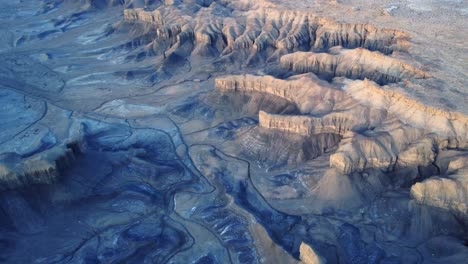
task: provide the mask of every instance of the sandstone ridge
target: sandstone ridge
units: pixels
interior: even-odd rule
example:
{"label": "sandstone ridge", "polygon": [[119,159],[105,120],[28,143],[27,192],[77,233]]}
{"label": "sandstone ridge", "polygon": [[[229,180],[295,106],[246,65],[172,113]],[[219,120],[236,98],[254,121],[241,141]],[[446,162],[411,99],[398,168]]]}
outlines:
{"label": "sandstone ridge", "polygon": [[229,76],[216,79],[215,84],[216,88],[221,91],[248,92],[259,92],[284,98],[297,106],[303,115],[281,115],[259,111],[259,126],[305,136],[312,136],[320,134],[335,134],[344,138],[330,158],[330,165],[343,173],[349,173],[374,168],[390,171],[395,170],[396,166],[401,167],[427,166],[435,161],[438,151],[448,148],[456,148],[463,149],[467,147],[467,117],[459,113],[446,111],[425,106],[397,92],[386,89],[368,80],[344,82],[341,88],[319,80],[311,75],[303,75],[285,80],[277,79],[267,76],[240,75],[242,76]]}
{"label": "sandstone ridge", "polygon": [[[162,7],[152,11],[141,9],[126,9],[124,15],[126,22],[140,24],[147,29],[146,32],[153,31],[157,37],[151,44],[157,53],[162,49],[172,52],[216,56],[229,60],[237,61],[241,58],[247,64],[264,61],[277,61],[282,54],[302,50],[326,50],[337,45],[347,48],[356,48],[360,47],[389,54],[396,50],[407,50],[409,35],[401,31],[388,29],[381,29],[369,24],[348,24],[338,23],[330,19],[318,17],[310,13],[287,11],[280,11],[268,8],[245,12],[245,19],[236,21],[231,17],[218,17],[207,10],[196,14],[195,19],[189,19],[181,14],[183,13],[176,4]],[[227,8],[218,3],[212,3],[220,8]]]}
{"label": "sandstone ridge", "polygon": [[296,52],[281,57],[280,63],[284,69],[300,73],[312,72],[326,79],[331,80],[335,77],[346,77],[352,79],[369,79],[380,84],[392,83],[407,79],[428,78],[428,74],[412,66],[398,60],[382,54],[378,52],[374,52],[361,48],[350,50],[343,49],[336,47],[331,50],[331,53]]}

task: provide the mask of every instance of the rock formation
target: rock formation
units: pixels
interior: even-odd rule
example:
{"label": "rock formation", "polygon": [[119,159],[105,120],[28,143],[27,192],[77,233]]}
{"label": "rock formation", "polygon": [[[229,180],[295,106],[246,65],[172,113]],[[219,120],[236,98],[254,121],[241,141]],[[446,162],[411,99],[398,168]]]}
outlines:
{"label": "rock formation", "polygon": [[465,71],[465,8],[462,1],[398,1],[390,4],[386,1],[180,0],[27,0],[1,2],[0,13],[0,61],[0,263],[299,263],[461,263],[468,258],[466,239],[468,235],[468,194],[467,173],[468,126]]}
{"label": "rock formation", "polygon": [[412,66],[392,58],[385,56],[378,52],[374,52],[361,48],[346,50],[335,47],[328,53],[296,52],[281,57],[281,66],[290,71],[301,73],[312,72],[326,79],[330,80],[336,77],[344,77],[352,79],[368,79],[383,85],[389,83],[398,82],[405,79],[420,78],[429,78],[428,74]]}
{"label": "rock formation", "polygon": [[[459,113],[448,112],[424,106],[397,92],[385,90],[369,80],[347,82],[340,88],[317,80],[312,77],[304,76],[286,80],[281,80],[270,77],[248,76],[230,76],[216,79],[215,86],[219,91],[254,92],[265,93],[285,98],[298,107],[304,115],[296,116],[271,114],[261,111],[259,115],[259,125],[266,128],[280,130],[305,136],[326,133],[332,133],[344,137],[338,149],[330,158],[330,165],[345,173],[350,173],[357,170],[361,171],[367,168],[379,168],[389,171],[393,170],[396,165],[403,166],[425,166],[433,162],[439,149],[450,148],[466,148],[468,119]],[[320,102],[314,106],[310,104],[311,100]]]}
{"label": "rock formation", "polygon": [[303,264],[325,264],[326,262],[319,256],[317,254],[310,246],[303,242],[302,242],[300,246],[300,258]]}
{"label": "rock formation", "polygon": [[220,91],[256,92],[262,93],[266,93],[284,98],[297,106],[302,113],[315,114],[315,115],[328,113],[332,111],[336,101],[343,100],[344,93],[340,90],[319,79],[312,75],[302,75],[296,76],[287,80],[277,79],[270,76],[261,76],[245,75],[239,76],[235,75],[215,79],[215,87]]}
{"label": "rock formation", "polygon": [[[418,202],[425,204],[450,210],[466,219],[468,218],[468,209],[466,201],[468,200],[468,157],[455,155],[455,159],[448,161],[448,166],[443,174],[439,176],[430,178],[421,182],[417,183],[411,187],[411,196]],[[439,158],[442,159],[447,159],[447,156]]]}
{"label": "rock formation", "polygon": [[[292,52],[299,49],[314,50],[325,50],[338,45],[348,48],[354,48],[361,47],[372,50],[377,50],[387,54],[397,50],[406,49],[408,36],[406,33],[396,30],[383,30],[369,24],[341,24],[329,19],[319,17],[314,14],[263,9],[248,12],[245,20],[236,21],[231,17],[213,17],[209,15],[204,16],[202,12],[192,20],[180,15],[180,10],[171,5],[152,11],[147,11],[143,9],[131,9],[125,10],[124,19],[130,23],[144,23],[146,27],[156,31],[158,39],[154,41],[153,47],[157,49],[163,48],[159,43],[166,42],[165,47],[169,52],[182,53],[182,46],[189,44],[190,53],[205,55],[221,55],[224,59],[239,61],[239,56],[244,59],[246,63],[279,59],[280,54]],[[211,5],[221,5],[215,2]],[[227,5],[235,5],[235,2]]]}
{"label": "rock formation", "polygon": [[373,108],[380,109],[387,109],[387,111],[405,123],[410,124],[414,127],[425,130],[427,134],[434,133],[438,136],[441,147],[458,148],[466,148],[468,140],[468,117],[460,113],[438,109],[424,105],[399,92],[383,89],[368,81],[362,82],[353,82],[346,86],[347,92],[355,98],[365,104],[370,104]]}
{"label": "rock formation", "polygon": [[13,189],[20,187],[28,186],[38,184],[49,184],[57,181],[60,176],[74,161],[78,150],[74,144],[67,145],[59,145],[29,157],[23,158],[15,153],[5,153],[1,155],[3,156],[0,160],[0,190]]}

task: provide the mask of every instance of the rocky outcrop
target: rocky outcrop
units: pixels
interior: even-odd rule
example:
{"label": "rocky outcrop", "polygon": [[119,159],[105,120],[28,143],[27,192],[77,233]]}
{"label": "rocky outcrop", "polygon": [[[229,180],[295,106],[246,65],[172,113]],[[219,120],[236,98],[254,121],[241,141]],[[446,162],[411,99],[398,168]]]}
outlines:
{"label": "rocky outcrop", "polygon": [[124,12],[124,19],[127,21],[136,21],[140,22],[151,23],[155,25],[155,26],[164,24],[163,18],[163,14],[158,10],[151,11],[147,11],[143,9],[125,9]]}
{"label": "rocky outcrop", "polygon": [[331,133],[341,135],[345,135],[346,131],[357,129],[365,125],[365,120],[363,123],[361,120],[355,119],[351,116],[347,116],[339,113],[334,113],[327,115],[322,118],[317,118],[309,116],[299,116],[277,115],[267,113],[263,111],[259,111],[259,125],[266,128],[284,131],[286,132],[295,133],[306,136],[324,133]]}
{"label": "rocky outcrop", "polygon": [[381,52],[385,54],[389,54],[396,50],[403,50],[407,49],[409,45],[407,40],[410,36],[406,33],[401,31],[390,29],[381,29],[369,24],[348,24],[326,23],[316,31],[316,38],[313,46],[317,49],[325,49],[337,46],[341,46],[347,48],[356,48],[361,47],[367,49]]}
{"label": "rocky outcrop", "polygon": [[306,264],[324,264],[327,262],[319,256],[312,248],[312,247],[307,244],[303,242],[302,242],[300,246],[300,257],[301,263]]}
{"label": "rocky outcrop", "polygon": [[381,124],[379,129],[364,133],[350,133],[345,135],[336,153],[331,156],[329,163],[344,173],[349,173],[355,170],[363,170],[367,168],[381,168],[385,170],[393,170],[396,165],[401,167],[424,166],[434,162],[437,152],[442,149],[449,148],[458,148],[463,149],[467,147],[468,118],[459,113],[445,111],[423,105],[399,93],[386,90],[369,81],[356,81],[346,86],[346,92],[362,104],[368,105],[371,110],[385,109],[392,118]]}
{"label": "rocky outcrop", "polygon": [[[304,46],[314,50],[321,50],[328,49],[335,46],[342,46],[348,48],[354,48],[361,47],[374,50],[379,50],[385,53],[390,53],[394,50],[398,50],[403,48],[403,44],[410,36],[403,32],[395,30],[379,29],[372,25],[368,24],[352,24],[338,23],[332,20],[314,15],[306,12],[301,12],[281,11],[269,9],[251,12],[248,17],[257,18],[256,21],[265,21],[261,32],[266,34],[254,39],[254,43],[261,43],[257,47],[262,47],[262,43],[268,43],[268,40],[272,40],[275,47],[279,49],[284,48],[289,49]],[[275,28],[279,33],[277,38],[267,38],[275,35],[269,33],[275,33]],[[264,29],[274,29],[270,32]]]}
{"label": "rocky outcrop", "polygon": [[302,113],[313,114],[323,114],[328,113],[333,109],[335,102],[343,100],[344,92],[334,87],[312,75],[302,75],[286,80],[277,79],[270,76],[236,75],[218,78],[215,81],[215,86],[217,90],[222,91],[253,92],[265,93],[281,97],[295,104]]}
{"label": "rocky outcrop", "polygon": [[467,148],[467,118],[461,114],[428,107],[401,94],[367,80],[361,81],[345,81],[343,89],[339,89],[310,75],[302,75],[283,80],[267,76],[238,75],[219,78],[215,81],[216,88],[221,91],[248,92],[257,92],[269,94],[284,98],[297,106],[303,115],[281,115],[259,111],[259,127],[298,134],[305,137],[321,134],[334,134],[343,137],[336,152],[330,156],[330,165],[345,174],[375,168],[390,172],[398,168],[416,168],[420,166],[430,166],[435,160],[439,150],[447,148]]}
{"label": "rocky outcrop", "polygon": [[71,166],[75,158],[78,148],[76,144],[71,144],[69,145],[58,145],[49,149],[27,158],[23,158],[15,153],[3,153],[0,159],[0,190],[13,189],[24,186],[27,186],[37,184],[47,184],[55,182],[63,171],[70,166]]}
{"label": "rocky outcrop", "polygon": [[460,113],[447,111],[424,105],[398,92],[385,89],[372,82],[366,80],[364,81],[354,81],[345,86],[345,90],[356,100],[364,104],[370,105],[371,109],[385,109],[398,119],[407,124],[411,124],[411,126],[425,130],[427,134],[432,133],[436,134],[441,148],[468,148],[468,117]]}
{"label": "rocky outcrop", "polygon": [[369,79],[380,84],[384,84],[398,82],[404,79],[421,78],[427,78],[428,74],[412,66],[390,57],[384,55],[378,52],[374,52],[361,48],[349,50],[334,47],[330,53],[298,52],[282,56],[280,60],[281,66],[290,71],[301,73],[312,72],[328,80],[338,77],[346,77],[352,79]]}
{"label": "rocky outcrop", "polygon": [[446,172],[442,175],[430,178],[422,182],[414,184],[411,188],[411,196],[417,201],[424,204],[442,208],[452,211],[456,214],[462,216],[466,220],[468,220],[468,156],[464,156],[458,157],[450,161]]}
{"label": "rocky outcrop", "polygon": [[[408,35],[397,30],[379,29],[372,25],[366,24],[342,24],[329,19],[318,17],[313,14],[303,12],[281,11],[270,9],[263,9],[247,12],[243,20],[236,20],[231,17],[221,17],[207,10],[201,10],[193,20],[183,16],[177,5],[161,6],[152,12],[142,9],[133,9],[125,10],[124,17],[128,23],[143,23],[147,27],[157,32],[155,42],[167,40],[171,45],[165,49],[169,52],[174,52],[185,44],[189,45],[190,54],[218,56],[228,60],[241,61],[248,64],[263,61],[271,61],[278,60],[282,54],[302,50],[324,50],[338,45],[348,48],[355,48],[359,47],[380,51],[386,54],[406,48]],[[210,5],[218,5],[216,2]],[[227,5],[235,5],[235,2]]]}
{"label": "rocky outcrop", "polygon": [[[35,13],[41,4],[36,1],[4,1],[0,11],[4,26],[0,32],[11,30],[11,44],[3,50],[5,54],[0,73],[0,90],[17,90],[19,95],[0,97],[1,151],[17,153],[0,156],[0,263],[122,263],[296,263],[300,260],[307,263],[392,263],[464,263],[468,249],[464,244],[468,225],[460,220],[466,193],[461,165],[467,163],[450,156],[446,166],[442,155],[449,148],[463,149],[466,129],[456,114],[425,108],[403,93],[393,96],[391,91],[403,88],[418,97],[441,99],[453,109],[465,107],[442,92],[454,89],[463,95],[460,64],[456,55],[463,40],[450,38],[453,29],[427,23],[431,31],[417,32],[423,25],[412,26],[404,15],[411,11],[402,4],[395,18],[376,17],[383,4],[372,0],[355,7],[356,1],[202,0],[43,0],[51,4],[47,14]],[[278,62],[287,54],[310,50],[319,55],[328,54],[318,71],[300,75],[282,70]],[[319,14],[350,22],[374,21],[416,32],[414,43],[423,46],[410,49],[411,54],[396,51],[406,48],[406,34],[395,30],[380,29],[367,24],[347,24],[320,17]],[[420,59],[416,64],[429,70],[437,78],[421,81],[416,67],[408,68],[395,58]],[[62,141],[82,138],[83,155],[74,160],[78,145],[63,146]],[[269,1],[279,4],[277,10],[253,9]],[[125,22],[121,23],[123,9],[133,5],[146,6],[142,9],[124,11]],[[362,81],[352,82],[345,78],[370,79],[367,88]],[[433,17],[437,12],[422,12],[417,18]],[[237,75],[214,79],[221,75],[248,73],[265,76]],[[353,62],[345,54],[360,51]],[[285,11],[286,7],[315,13]],[[413,198],[409,197],[409,189],[415,182]],[[444,44],[453,45],[452,51],[442,49]],[[387,86],[375,85],[406,80]],[[15,37],[22,46],[13,47]]]}
{"label": "rocky outcrop", "polygon": [[421,166],[430,164],[434,161],[435,155],[432,140],[427,140],[417,141],[421,136],[422,132],[418,130],[414,130],[409,127],[402,126],[390,131],[381,130],[379,131],[371,131],[364,133],[360,133],[348,132],[344,137],[336,153],[332,154],[330,158],[330,165],[336,168],[343,173],[347,174],[356,171],[361,171],[371,168],[377,168],[386,171],[393,171],[397,163],[403,166]]}
{"label": "rocky outcrop", "polygon": [[[274,130],[268,130],[258,127],[250,130],[243,133],[236,138],[236,142],[242,147],[243,154],[253,160],[257,160],[270,168],[276,168],[286,165],[295,166],[304,162],[318,157],[335,148],[341,139],[341,136],[333,133],[322,133],[314,135],[307,135],[305,136],[294,133],[286,134],[280,131]],[[271,146],[272,146],[281,151],[271,151]]]}

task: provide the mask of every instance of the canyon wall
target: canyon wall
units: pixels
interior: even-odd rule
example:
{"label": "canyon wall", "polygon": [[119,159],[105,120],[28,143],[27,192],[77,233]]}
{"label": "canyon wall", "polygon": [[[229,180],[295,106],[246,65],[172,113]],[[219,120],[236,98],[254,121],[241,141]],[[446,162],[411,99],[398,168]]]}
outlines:
{"label": "canyon wall", "polygon": [[444,173],[436,177],[432,177],[421,182],[414,184],[411,188],[411,196],[417,201],[424,204],[446,209],[451,211],[468,221],[468,208],[467,204],[468,196],[468,157],[464,155],[455,158],[449,161],[447,171],[441,173]]}
{"label": "canyon wall", "polygon": [[4,153],[0,159],[0,190],[14,189],[19,187],[28,186],[36,184],[49,184],[57,181],[63,172],[74,163],[78,150],[75,144],[69,145],[58,145],[35,155],[29,157],[23,158],[15,153]]}
{"label": "canyon wall", "polygon": [[299,73],[312,72],[326,79],[330,80],[336,77],[346,77],[352,79],[368,79],[383,85],[384,84],[398,82],[405,79],[424,78],[429,78],[428,74],[410,65],[398,60],[384,55],[378,52],[373,52],[366,49],[360,48],[348,50],[336,47],[332,49],[330,53],[296,52],[282,56],[280,62],[281,66],[285,69]]}
{"label": "canyon wall", "polygon": [[324,133],[331,133],[340,135],[344,135],[346,131],[350,130],[362,124],[356,119],[357,123],[346,117],[339,114],[330,114],[323,118],[316,118],[308,116],[299,116],[277,115],[267,113],[263,111],[259,111],[259,125],[266,128],[279,130],[287,132],[300,134],[306,136]]}
{"label": "canyon wall", "polygon": [[[194,46],[190,48],[192,54],[221,56],[234,61],[241,59],[247,64],[262,61],[278,60],[281,54],[300,50],[325,50],[338,45],[347,48],[356,48],[361,47],[382,52],[388,54],[394,51],[407,49],[409,36],[405,33],[397,30],[387,29],[381,29],[369,24],[346,24],[340,23],[308,13],[272,10],[267,8],[247,12],[244,20],[235,20],[230,17],[213,17],[199,12],[194,19],[189,19],[181,14],[180,10],[170,5],[153,11],[147,11],[143,9],[126,9],[123,16],[128,23],[143,23],[144,27],[156,31],[158,38],[155,42],[169,40],[169,46],[165,49],[173,51],[187,42]],[[234,53],[236,58],[231,57]]]}
{"label": "canyon wall", "polygon": [[326,82],[319,79],[311,75],[302,75],[286,80],[279,79],[269,76],[237,75],[215,78],[215,88],[220,91],[256,92],[268,94],[284,98],[293,103],[299,108],[302,113],[317,114],[323,114],[331,112],[336,101],[343,100],[344,92],[333,87]]}
{"label": "canyon wall", "polygon": [[[262,77],[243,75],[222,77],[215,80],[215,87],[220,91],[247,92],[257,92],[282,97],[294,104],[301,110],[302,115],[281,115],[260,111],[258,116],[260,127],[308,136],[326,133],[336,134],[344,137],[336,152],[330,156],[330,165],[345,174],[372,168],[392,171],[397,167],[408,167],[427,166],[435,160],[439,149],[452,148],[467,148],[467,118],[459,113],[445,111],[425,106],[403,95],[367,80],[361,81],[346,81],[340,89],[308,75],[285,80],[280,80],[268,76]],[[312,106],[309,102],[316,102]]]}

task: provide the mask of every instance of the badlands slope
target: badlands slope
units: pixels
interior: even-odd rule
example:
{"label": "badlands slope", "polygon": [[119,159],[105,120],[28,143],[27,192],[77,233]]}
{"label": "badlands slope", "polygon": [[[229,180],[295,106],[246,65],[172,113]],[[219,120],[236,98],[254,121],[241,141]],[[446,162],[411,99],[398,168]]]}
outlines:
{"label": "badlands slope", "polygon": [[0,262],[13,263],[464,263],[468,257],[468,131],[466,22],[467,8],[465,1],[372,1],[350,0],[331,1],[309,0],[294,1],[196,0],[37,0],[12,1],[0,0],[0,253]]}

